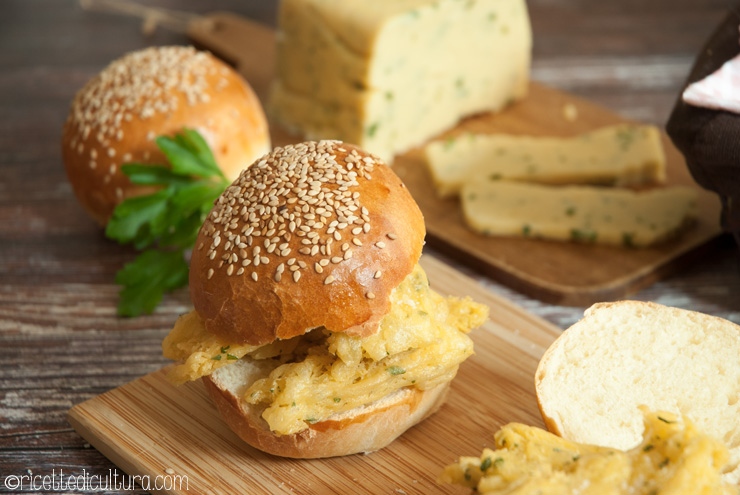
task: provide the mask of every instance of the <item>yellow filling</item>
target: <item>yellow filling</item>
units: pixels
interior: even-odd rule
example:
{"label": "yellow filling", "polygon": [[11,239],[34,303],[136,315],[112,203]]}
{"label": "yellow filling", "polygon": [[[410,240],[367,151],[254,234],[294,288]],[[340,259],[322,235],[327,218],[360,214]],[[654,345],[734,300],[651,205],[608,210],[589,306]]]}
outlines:
{"label": "yellow filling", "polygon": [[391,294],[391,310],[384,318],[377,333],[364,339],[317,328],[303,336],[258,347],[228,344],[207,333],[195,312],[180,318],[163,343],[165,357],[183,362],[172,369],[170,379],[176,383],[193,380],[245,356],[255,360],[272,360],[275,367],[267,377],[258,380],[247,388],[244,398],[249,403],[266,407],[262,415],[274,433],[291,434],[307,428],[310,423],[320,421],[331,415],[373,402],[401,388],[412,386],[423,390],[451,380],[455,376],[459,364],[473,353],[473,344],[466,333],[485,322],[489,309],[468,299],[445,298],[430,289],[426,276],[418,265],[413,271]]}
{"label": "yellow filling", "polygon": [[629,451],[573,443],[541,429],[516,423],[508,424],[495,434],[495,450],[485,449],[480,457],[461,457],[458,463],[446,467],[438,481],[472,487],[482,495],[555,494],[606,495],[628,494],[637,495],[692,495],[696,494],[737,495],[737,489],[722,480],[721,470],[730,457],[723,443],[697,431],[689,421],[681,421],[675,415],[668,413],[649,413],[645,411],[645,430],[642,443]]}

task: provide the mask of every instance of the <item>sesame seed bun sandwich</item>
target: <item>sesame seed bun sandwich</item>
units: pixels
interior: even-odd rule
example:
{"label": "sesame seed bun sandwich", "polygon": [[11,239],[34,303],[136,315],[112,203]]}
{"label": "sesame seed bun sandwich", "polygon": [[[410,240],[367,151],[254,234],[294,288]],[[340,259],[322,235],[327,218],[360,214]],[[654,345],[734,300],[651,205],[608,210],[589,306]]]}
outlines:
{"label": "sesame seed bun sandwich", "polygon": [[185,46],[150,47],[128,54],[114,61],[86,84],[75,96],[63,129],[62,154],[68,178],[78,199],[86,211],[103,226],[107,223],[117,205],[127,198],[152,192],[151,187],[132,184],[120,168],[123,163],[164,164],[167,160],[154,141],[157,136],[172,136],[186,128],[197,130],[208,143],[221,170],[232,181],[240,171],[270,149],[268,126],[262,106],[247,82],[229,66],[209,53]]}
{"label": "sesame seed bun sandwich", "polygon": [[399,178],[382,161],[350,145],[335,141],[319,141],[277,148],[245,170],[217,201],[201,229],[192,255],[189,284],[194,311],[180,317],[163,343],[164,356],[180,362],[168,372],[172,382],[181,383],[201,378],[222,416],[235,433],[253,447],[275,455],[298,458],[328,457],[379,450],[439,408],[460,364],[474,352],[468,332],[487,318],[487,308],[468,299],[445,298],[431,290],[419,262],[425,235],[422,213]]}

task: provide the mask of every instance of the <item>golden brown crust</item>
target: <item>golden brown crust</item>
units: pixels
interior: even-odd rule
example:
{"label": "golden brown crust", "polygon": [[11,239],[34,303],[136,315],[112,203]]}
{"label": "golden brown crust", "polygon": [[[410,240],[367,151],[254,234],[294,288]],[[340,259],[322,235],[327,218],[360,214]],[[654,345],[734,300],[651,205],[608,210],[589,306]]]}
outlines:
{"label": "golden brown crust", "polygon": [[229,427],[245,442],[262,451],[283,457],[302,458],[320,458],[372,452],[385,447],[408,429],[437,411],[445,401],[449,387],[449,381],[426,391],[410,388],[403,389],[376,404],[364,407],[355,414],[345,414],[338,420],[327,420],[313,424],[308,429],[293,435],[277,435],[271,432],[258,413],[226,388],[222,388],[209,376],[205,376],[203,382],[219,412]]}
{"label": "golden brown crust", "polygon": [[376,158],[350,145],[332,141],[321,141],[278,148],[243,173],[218,201],[200,231],[191,261],[190,280],[191,298],[208,331],[230,342],[258,345],[293,337],[319,326],[363,336],[374,334],[382,317],[389,311],[389,294],[410,273],[420,257],[425,233],[423,215],[402,182],[391,169]]}
{"label": "golden brown crust", "polygon": [[185,128],[195,129],[203,135],[213,151],[217,162],[226,176],[232,179],[270,149],[270,140],[264,111],[250,86],[231,68],[208,53],[188,47],[156,47],[133,52],[115,61],[89,82],[75,97],[63,130],[62,153],[68,177],[81,204],[101,225],[106,224],[116,205],[126,198],[144,193],[152,189],[132,185],[120,169],[121,164],[128,162],[160,164],[167,163],[153,140],[158,135],[173,135]]}

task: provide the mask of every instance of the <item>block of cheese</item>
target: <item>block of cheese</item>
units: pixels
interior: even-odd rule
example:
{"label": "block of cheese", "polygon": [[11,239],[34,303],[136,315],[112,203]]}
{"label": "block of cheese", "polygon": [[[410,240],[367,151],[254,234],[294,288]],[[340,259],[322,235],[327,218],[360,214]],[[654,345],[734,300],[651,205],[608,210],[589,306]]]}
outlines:
{"label": "block of cheese", "polygon": [[531,51],[531,30],[525,0],[377,0],[364,2],[340,0],[282,0],[278,18],[277,72],[268,107],[272,117],[287,127],[311,139],[332,138],[356,144],[390,161],[395,154],[416,146],[453,125],[463,116],[484,111],[495,111],[525,96],[528,85]]}
{"label": "block of cheese", "polygon": [[496,180],[466,182],[460,195],[465,221],[475,231],[488,235],[517,236],[633,247],[649,246],[674,236],[696,217],[696,193],[692,188],[681,186],[662,187],[644,191],[583,185],[555,186]]}
{"label": "block of cheese", "polygon": [[665,180],[665,156],[662,145],[660,132],[655,126],[628,124],[621,124],[602,128],[573,137],[566,138],[525,136],[498,134],[462,134],[456,137],[432,142],[425,147],[424,155],[439,195],[445,197],[457,195],[466,179],[476,180],[492,178],[551,184],[597,184],[622,185],[661,182]]}

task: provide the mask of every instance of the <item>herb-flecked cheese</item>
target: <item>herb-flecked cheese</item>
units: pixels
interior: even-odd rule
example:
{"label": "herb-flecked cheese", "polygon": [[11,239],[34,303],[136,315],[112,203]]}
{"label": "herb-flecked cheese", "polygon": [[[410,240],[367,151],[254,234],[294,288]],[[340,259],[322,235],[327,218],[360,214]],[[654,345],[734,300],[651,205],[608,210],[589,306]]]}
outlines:
{"label": "herb-flecked cheese", "polygon": [[438,194],[443,197],[455,196],[466,180],[500,179],[553,184],[600,184],[621,185],[651,183],[659,183],[665,180],[665,156],[662,145],[660,132],[655,126],[628,124],[621,124],[605,127],[573,137],[566,138],[525,136],[498,134],[464,134],[428,144],[424,149],[425,160],[433,177]]}
{"label": "herb-flecked cheese", "polygon": [[525,0],[379,0],[362,2],[354,0],[282,0],[279,15],[277,74],[268,108],[275,119],[311,139],[332,138],[356,144],[389,161],[396,154],[419,144],[456,123],[461,117],[483,111],[495,111],[526,95],[531,55],[531,32]]}
{"label": "herb-flecked cheese", "polygon": [[517,236],[633,247],[649,246],[674,235],[696,217],[696,193],[692,188],[681,186],[662,187],[645,191],[591,186],[553,186],[493,180],[467,182],[462,188],[461,201],[465,220],[473,230],[488,235]]}

